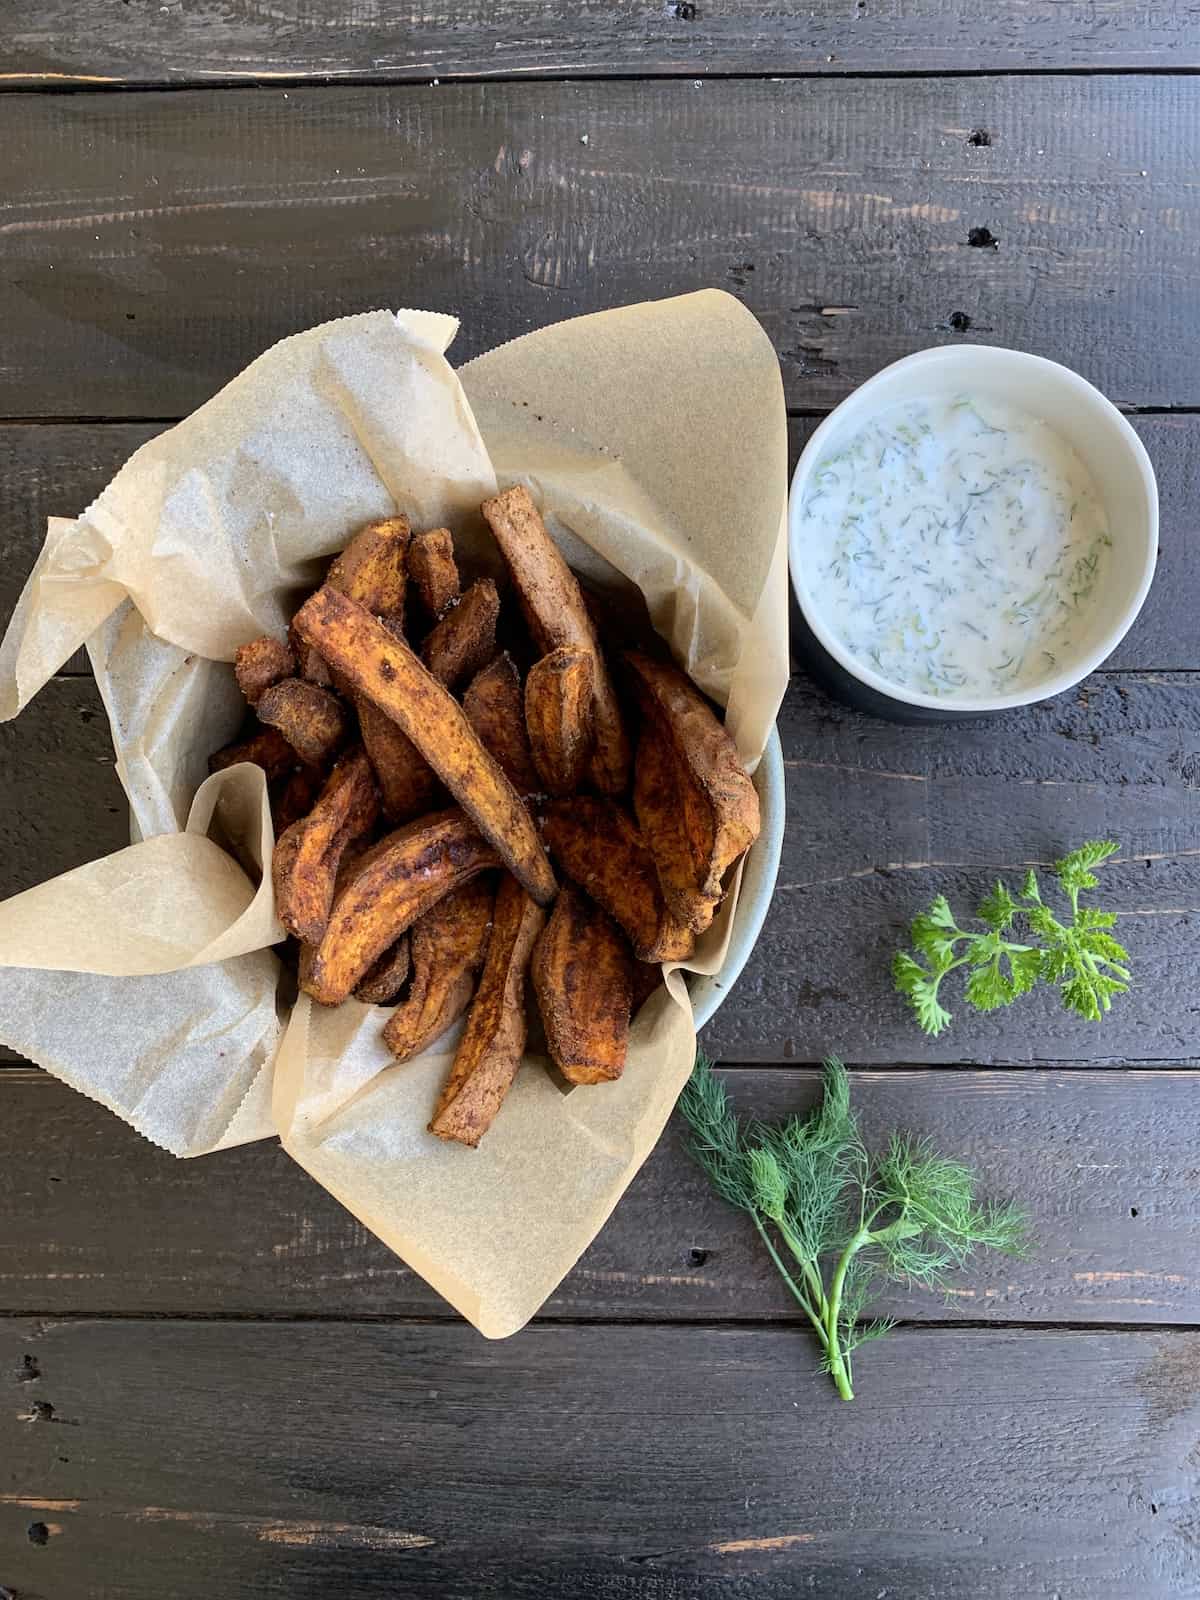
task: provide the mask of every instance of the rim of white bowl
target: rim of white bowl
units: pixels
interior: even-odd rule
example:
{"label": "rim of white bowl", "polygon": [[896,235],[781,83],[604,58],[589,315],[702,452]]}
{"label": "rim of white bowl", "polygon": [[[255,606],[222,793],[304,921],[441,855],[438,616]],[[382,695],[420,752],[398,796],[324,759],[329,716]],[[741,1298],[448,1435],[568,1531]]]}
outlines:
{"label": "rim of white bowl", "polygon": [[[789,490],[789,565],[793,590],[802,614],[823,649],[855,679],[896,703],[956,714],[996,712],[1030,705],[1068,691],[1094,670],[1114,651],[1141,612],[1156,569],[1159,538],[1159,510],[1156,478],[1150,458],[1129,421],[1103,393],[1074,370],[1049,359],[1007,347],[970,344],[934,346],[891,363],[863,383],[819,424],[799,457]],[[1017,693],[989,696],[934,696],[901,687],[852,656],[826,626],[815,606],[810,605],[800,573],[799,544],[799,491],[845,408],[855,405],[887,376],[899,371],[958,360],[964,356],[986,360],[998,355],[1028,364],[1035,371],[1052,372],[1076,390],[1082,402],[1114,422],[1142,482],[1151,546],[1135,594],[1119,619],[1091,649],[1064,668]]]}
{"label": "rim of white bowl", "polygon": [[689,987],[696,1031],[712,1019],[737,982],[762,931],[772,901],[780,863],[786,813],[786,786],[781,744],[777,727],[773,727],[755,775],[761,806],[761,830],[746,858],[740,894],[724,964],[715,975],[699,974],[690,978]]}

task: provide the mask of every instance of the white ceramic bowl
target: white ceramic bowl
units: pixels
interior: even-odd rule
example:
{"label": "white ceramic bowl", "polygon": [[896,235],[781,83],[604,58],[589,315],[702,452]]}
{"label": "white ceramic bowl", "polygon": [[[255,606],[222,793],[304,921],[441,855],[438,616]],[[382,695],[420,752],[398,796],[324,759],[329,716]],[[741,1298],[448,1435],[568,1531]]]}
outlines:
{"label": "white ceramic bowl", "polygon": [[[1145,449],[1129,423],[1097,389],[1073,371],[1049,360],[1009,349],[974,345],[951,345],[923,351],[892,364],[864,384],[821,423],[804,449],[793,476],[789,505],[789,559],[794,591],[818,657],[817,670],[858,707],[907,720],[948,720],[993,713],[1041,700],[1065,691],[1099,666],[1113,651],[1138,615],[1153,577],[1158,545],[1158,498],[1153,470]],[[954,388],[1020,407],[1047,423],[1070,444],[1092,475],[1107,512],[1113,544],[1106,578],[1091,604],[1093,616],[1077,653],[1017,692],[987,696],[936,697],[896,685],[850,654],[827,626],[807,584],[801,509],[808,480],[823,456],[840,448],[863,424],[887,406]]]}
{"label": "white ceramic bowl", "polygon": [[761,831],[746,859],[726,959],[720,971],[715,976],[697,975],[692,978],[689,986],[697,1030],[712,1018],[739,976],[762,929],[771,902],[779,868],[785,820],[785,774],[778,731],[773,729],[753,779],[760,799]]}

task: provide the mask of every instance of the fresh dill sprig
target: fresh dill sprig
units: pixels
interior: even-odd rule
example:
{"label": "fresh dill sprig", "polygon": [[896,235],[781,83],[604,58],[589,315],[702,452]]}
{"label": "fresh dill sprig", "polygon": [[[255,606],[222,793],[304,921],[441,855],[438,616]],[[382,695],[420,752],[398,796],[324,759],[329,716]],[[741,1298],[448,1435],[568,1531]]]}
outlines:
{"label": "fresh dill sprig", "polygon": [[[943,895],[910,925],[911,951],[897,951],[891,966],[896,989],[907,998],[921,1028],[935,1037],[951,1022],[951,1016],[938,995],[943,977],[960,967],[968,967],[964,997],[976,1010],[985,1011],[1008,1005],[1041,981],[1058,986],[1064,1007],[1093,1022],[1110,1009],[1113,997],[1129,988],[1128,953],[1110,934],[1117,914],[1079,906],[1080,893],[1098,886],[1095,869],[1119,849],[1113,841],[1089,841],[1053,865],[1053,871],[1070,903],[1070,922],[1061,922],[1043,901],[1036,873],[1029,870],[1016,897],[999,880],[977,909],[986,931],[962,930]],[[1028,930],[1024,943],[1009,937],[1019,921]]]}
{"label": "fresh dill sprig", "polygon": [[833,1057],[825,1062],[822,1102],[805,1116],[795,1115],[780,1124],[740,1123],[706,1057],[700,1052],[678,1105],[691,1130],[690,1151],[722,1199],[749,1215],[775,1265],[815,1331],[826,1369],[843,1399],[853,1399],[852,1352],[891,1329],[890,1319],[864,1320],[880,1282],[896,1281],[940,1289],[948,1272],[963,1265],[976,1248],[986,1247],[1016,1254],[1024,1249],[1027,1230],[1025,1215],[1013,1205],[980,1205],[975,1198],[973,1177],[966,1167],[935,1154],[926,1141],[896,1134],[883,1155],[873,1159],[865,1147],[850,1102],[849,1074]]}

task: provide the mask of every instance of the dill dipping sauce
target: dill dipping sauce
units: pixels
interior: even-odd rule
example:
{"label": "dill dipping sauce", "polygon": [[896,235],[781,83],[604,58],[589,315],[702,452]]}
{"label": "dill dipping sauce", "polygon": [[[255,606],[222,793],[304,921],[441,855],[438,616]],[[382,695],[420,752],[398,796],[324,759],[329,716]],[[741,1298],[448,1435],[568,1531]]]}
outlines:
{"label": "dill dipping sauce", "polygon": [[1103,579],[1111,540],[1105,508],[1089,472],[1072,449],[1047,423],[1010,404],[960,392],[894,403],[859,429],[844,447],[818,461],[801,506],[808,593],[826,625],[850,654],[899,688],[945,699],[1013,693],[1035,684],[1072,659],[1090,632],[1088,601]]}

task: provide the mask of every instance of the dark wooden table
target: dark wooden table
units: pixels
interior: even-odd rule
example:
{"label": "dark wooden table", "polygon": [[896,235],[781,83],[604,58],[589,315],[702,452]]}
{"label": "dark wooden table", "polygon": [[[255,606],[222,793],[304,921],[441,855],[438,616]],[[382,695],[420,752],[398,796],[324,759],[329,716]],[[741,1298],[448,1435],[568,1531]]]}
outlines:
{"label": "dark wooden table", "polygon": [[[11,608],[51,514],[78,512],[135,446],[198,404],[275,338],[336,314],[403,303],[461,313],[460,359],[551,319],[716,283],[741,296],[777,342],[798,450],[817,418],[889,359],[962,336],[1033,350],[1075,366],[1130,412],[1158,470],[1164,513],[1160,573],[1145,614],[1104,670],[1062,700],[992,723],[906,732],[842,712],[796,672],[782,712],[790,821],[774,910],[748,970],[705,1036],[741,1103],[767,1114],[810,1102],[820,1055],[840,1050],[871,1129],[903,1123],[973,1161],[991,1191],[1028,1200],[1041,1244],[1028,1263],[980,1261],[948,1301],[916,1292],[889,1300],[901,1329],[862,1355],[856,1404],[839,1405],[747,1225],[712,1200],[671,1129],[603,1233],[529,1330],[504,1344],[486,1344],[272,1145],[178,1164],[90,1102],[11,1055],[0,1064],[0,1595],[29,1600],[356,1596],[619,1600],[990,1597],[1131,1600],[1200,1595],[1200,1074],[1197,1059],[1200,887],[1200,213],[1200,7],[1083,1],[813,0],[764,8],[754,0],[318,4],[0,0],[0,616]],[[999,867],[1046,860],[1096,832],[1123,841],[1105,880],[1140,981],[1100,1028],[1073,1021],[1039,998],[926,1042],[888,994],[886,961],[904,922],[939,889],[967,899]],[[0,734],[0,895],[124,844],[125,814],[101,704],[81,658]]]}

